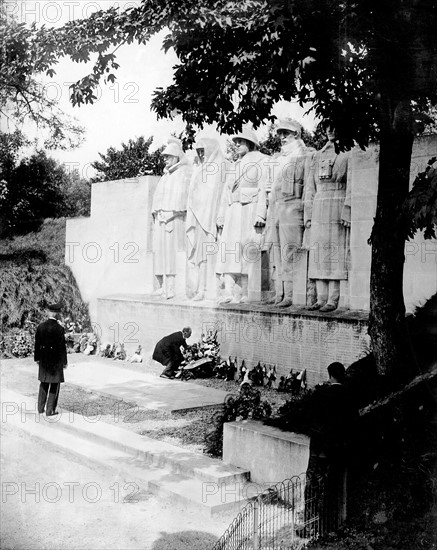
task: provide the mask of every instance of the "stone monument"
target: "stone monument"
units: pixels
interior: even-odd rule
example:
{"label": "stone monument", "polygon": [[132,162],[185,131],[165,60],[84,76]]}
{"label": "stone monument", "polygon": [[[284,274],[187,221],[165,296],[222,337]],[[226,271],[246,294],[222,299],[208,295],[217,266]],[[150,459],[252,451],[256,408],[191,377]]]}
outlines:
{"label": "stone monument", "polygon": [[337,309],[340,296],[340,280],[348,279],[348,266],[350,227],[351,223],[351,201],[350,182],[348,185],[348,171],[349,153],[337,153],[335,149],[335,130],[326,122],[325,129],[328,141],[324,147],[314,156],[305,192],[305,227],[310,230],[310,248],[308,278],[316,280],[317,301],[308,307],[309,310],[319,310],[323,312],[329,312]]}
{"label": "stone monument", "polygon": [[227,178],[227,184],[223,197],[220,219],[224,219],[223,230],[220,237],[216,272],[224,274],[225,294],[219,299],[219,303],[236,303],[260,300],[261,292],[261,233],[265,223],[267,209],[266,188],[268,176],[268,164],[269,158],[258,151],[259,143],[256,134],[250,127],[246,126],[241,132],[232,138],[236,146],[238,158],[231,172],[232,177]]}
{"label": "stone monument", "polygon": [[169,299],[175,298],[176,256],[178,251],[185,250],[185,223],[188,193],[188,186],[192,169],[188,159],[182,149],[181,141],[176,138],[170,138],[166,147],[162,153],[165,160],[165,173],[159,181],[153,197],[152,212],[154,223],[153,241],[152,245],[154,274],[157,281],[158,287],[152,294]]}
{"label": "stone monument", "polygon": [[279,307],[287,307],[293,305],[293,285],[295,278],[296,265],[301,249],[304,228],[303,205],[303,194],[306,168],[309,151],[301,138],[302,127],[299,123],[291,119],[285,119],[278,122],[277,134],[281,139],[282,146],[280,154],[272,163],[272,185],[269,201],[264,248],[269,250],[270,262],[274,267],[275,289],[275,297],[270,301]]}
{"label": "stone monument", "polygon": [[223,224],[218,218],[222,196],[226,183],[226,179],[230,171],[230,163],[226,160],[217,136],[198,136],[195,146],[198,154],[199,162],[192,175],[190,182],[187,209],[186,232],[188,242],[187,257],[189,263],[195,270],[195,288],[193,301],[203,301],[207,294],[208,277],[215,279],[215,267],[217,251],[218,225]]}

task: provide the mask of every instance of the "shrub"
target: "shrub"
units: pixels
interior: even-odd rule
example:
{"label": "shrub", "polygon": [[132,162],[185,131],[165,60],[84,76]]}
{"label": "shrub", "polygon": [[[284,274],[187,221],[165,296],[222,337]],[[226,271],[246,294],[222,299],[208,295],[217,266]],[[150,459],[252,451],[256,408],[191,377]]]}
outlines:
{"label": "shrub", "polygon": [[21,358],[29,356],[33,353],[33,340],[29,331],[25,330],[19,330],[14,336],[12,341],[11,352],[14,357]]}
{"label": "shrub", "polygon": [[248,383],[245,383],[241,385],[237,395],[228,395],[225,401],[223,410],[215,415],[214,423],[214,427],[206,436],[205,452],[214,456],[221,456],[223,449],[223,427],[225,422],[249,419],[260,420],[270,416],[272,412],[272,406],[266,401],[261,399],[261,393]]}

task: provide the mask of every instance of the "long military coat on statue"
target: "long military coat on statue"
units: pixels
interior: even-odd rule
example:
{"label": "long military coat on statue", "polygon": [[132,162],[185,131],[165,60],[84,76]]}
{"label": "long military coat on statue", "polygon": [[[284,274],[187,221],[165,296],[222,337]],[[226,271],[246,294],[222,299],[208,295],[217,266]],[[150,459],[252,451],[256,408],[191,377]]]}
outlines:
{"label": "long military coat on statue", "polygon": [[334,145],[329,142],[315,154],[305,192],[305,222],[311,220],[310,237],[309,278],[327,280],[347,280],[348,274],[349,228],[342,225],[341,220],[351,222],[351,194],[347,179],[349,153],[335,153]]}
{"label": "long military coat on statue", "polygon": [[67,364],[67,355],[64,329],[54,318],[50,318],[38,325],[35,337],[34,359],[39,365],[39,371],[38,378],[40,382],[53,383],[60,383],[64,382],[64,368]]}
{"label": "long military coat on statue", "polygon": [[309,171],[309,160],[312,154],[312,150],[306,147],[302,139],[296,139],[283,147],[280,154],[271,160],[272,184],[267,215],[264,243],[264,249],[270,249],[273,245],[273,262],[277,271],[277,276],[284,281],[293,282],[293,276],[295,257],[302,244],[304,225],[304,214],[303,201],[304,187],[307,167]]}
{"label": "long military coat on statue", "polygon": [[195,168],[191,178],[188,197],[186,227],[188,243],[187,257],[189,262],[197,266],[213,256],[213,247],[217,239],[217,225],[221,201],[227,178],[231,170],[231,164],[225,158],[217,138],[211,137],[201,137],[196,143],[196,147],[204,148],[204,162]]}
{"label": "long military coat on statue", "polygon": [[176,275],[176,252],[186,250],[186,244],[185,225],[189,183],[192,171],[188,160],[185,156],[182,160],[165,172],[158,183],[154,196],[152,206],[152,213],[154,217],[153,249],[154,259],[154,275]]}
{"label": "long military coat on statue", "polygon": [[261,233],[258,233],[254,225],[258,217],[265,220],[267,208],[266,189],[268,177],[268,165],[269,157],[257,151],[250,151],[236,162],[231,173],[233,177],[229,177],[223,196],[221,211],[219,217],[224,217],[224,225],[222,234],[220,238],[218,260],[216,266],[217,273],[247,274],[251,263],[260,258],[260,251]]}

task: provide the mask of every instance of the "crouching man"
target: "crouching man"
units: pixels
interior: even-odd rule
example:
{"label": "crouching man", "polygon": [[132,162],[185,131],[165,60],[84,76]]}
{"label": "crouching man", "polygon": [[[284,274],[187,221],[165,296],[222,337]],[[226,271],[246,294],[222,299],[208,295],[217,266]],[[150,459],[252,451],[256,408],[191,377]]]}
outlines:
{"label": "crouching man", "polygon": [[186,341],[191,335],[192,331],[190,327],[184,327],[182,331],[178,331],[162,338],[156,345],[153,354],[152,358],[166,367],[160,376],[169,379],[173,378],[178,370],[184,358],[180,347],[187,349],[188,345]]}

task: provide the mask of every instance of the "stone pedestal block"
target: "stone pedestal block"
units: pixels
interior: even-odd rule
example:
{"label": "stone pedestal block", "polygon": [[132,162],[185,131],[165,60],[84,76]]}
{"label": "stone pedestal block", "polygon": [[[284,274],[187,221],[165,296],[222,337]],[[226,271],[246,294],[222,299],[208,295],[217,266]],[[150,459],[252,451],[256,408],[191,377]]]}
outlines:
{"label": "stone pedestal block", "polygon": [[250,471],[250,478],[252,482],[260,485],[259,489],[263,490],[270,486],[289,478],[306,472],[309,458],[309,446],[310,438],[306,435],[282,431],[276,428],[264,425],[260,422],[250,421],[224,423],[223,459],[224,463],[241,467]]}

